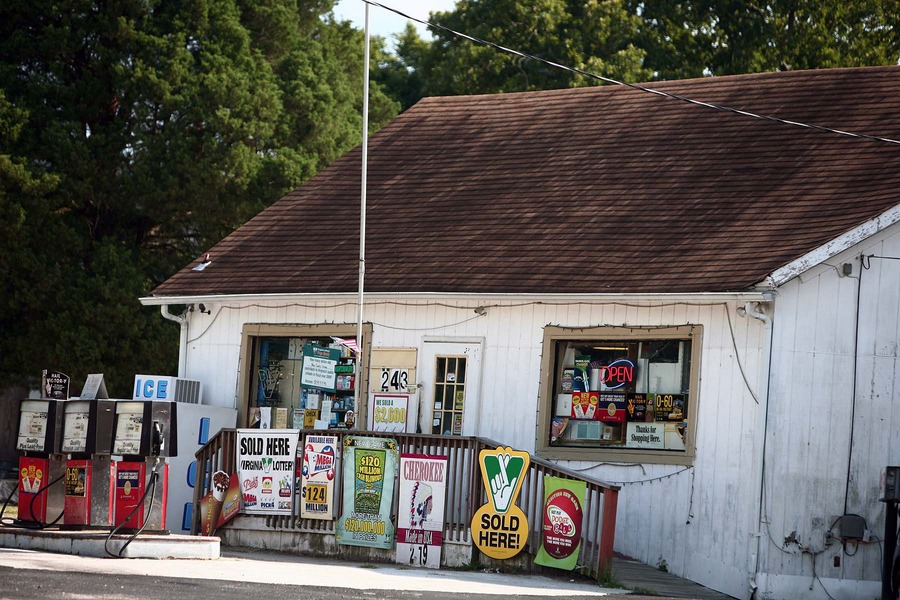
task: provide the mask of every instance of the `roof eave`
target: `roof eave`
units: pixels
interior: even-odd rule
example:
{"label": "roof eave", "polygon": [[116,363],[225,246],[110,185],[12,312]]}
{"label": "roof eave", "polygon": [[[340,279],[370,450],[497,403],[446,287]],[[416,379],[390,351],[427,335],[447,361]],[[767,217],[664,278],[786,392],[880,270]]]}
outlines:
{"label": "roof eave", "polygon": [[833,257],[883,230],[900,221],[900,203],[883,213],[834,239],[818,247],[789,263],[772,272],[760,285],[779,287],[796,277],[821,264]]}
{"label": "roof eave", "polygon": [[[730,292],[662,293],[542,294],[457,293],[451,292],[444,293],[432,292],[427,293],[379,292],[366,293],[364,301],[406,300],[414,302],[436,299],[476,303],[517,301],[540,302],[551,304],[578,301],[599,303],[628,301],[653,303],[664,302],[686,302],[702,304],[715,304],[730,301],[770,301],[773,295],[767,289]],[[209,295],[159,296],[143,297],[139,299],[144,306],[178,305],[204,303],[295,303],[299,300],[319,302],[358,300],[358,292],[315,294],[300,293],[294,294],[231,294]]]}

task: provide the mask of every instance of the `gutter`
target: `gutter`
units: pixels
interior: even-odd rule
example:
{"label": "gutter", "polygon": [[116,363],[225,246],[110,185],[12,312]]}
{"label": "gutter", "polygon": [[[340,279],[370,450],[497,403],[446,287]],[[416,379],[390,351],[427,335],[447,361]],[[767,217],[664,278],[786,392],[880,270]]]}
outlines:
{"label": "gutter", "polygon": [[180,327],[179,355],[178,368],[178,377],[183,379],[186,375],[186,348],[188,336],[188,325],[187,318],[182,315],[175,315],[169,312],[169,304],[164,304],[160,306],[162,316],[168,320],[179,323]]}
{"label": "gutter", "polygon": [[[368,300],[421,302],[455,300],[476,302],[480,305],[491,301],[500,303],[529,302],[549,304],[571,304],[575,302],[595,303],[614,302],[680,302],[716,304],[726,302],[767,302],[773,299],[773,292],[767,289],[742,292],[708,292],[667,294],[663,293],[642,294],[626,293],[588,294],[523,294],[431,292],[408,293],[404,292],[365,292]],[[271,303],[322,302],[358,302],[357,292],[312,294],[299,293],[291,294],[239,294],[171,296],[154,296],[138,298],[143,306],[209,303],[254,303],[267,302]]]}
{"label": "gutter", "polygon": [[757,518],[758,530],[755,534],[755,548],[750,558],[751,562],[750,586],[751,598],[757,598],[759,579],[763,533],[763,527],[767,527],[764,505],[765,492],[764,487],[766,445],[769,401],[769,391],[771,375],[773,335],[773,326],[772,319],[763,312],[759,304],[748,302],[739,310],[744,316],[762,321],[766,329],[765,357],[763,362],[766,366],[766,372],[762,384],[760,425],[756,428],[760,432],[758,441],[759,451],[758,458],[755,462],[753,480],[758,487],[756,496],[758,503]]}

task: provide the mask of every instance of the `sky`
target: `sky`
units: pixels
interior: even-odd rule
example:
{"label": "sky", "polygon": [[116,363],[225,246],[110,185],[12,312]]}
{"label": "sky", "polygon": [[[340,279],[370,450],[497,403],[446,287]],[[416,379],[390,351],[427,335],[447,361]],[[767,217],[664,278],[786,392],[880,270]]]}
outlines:
{"label": "sky", "polygon": [[[393,8],[413,17],[428,21],[429,14],[434,11],[446,11],[455,8],[455,0],[377,0],[380,4]],[[389,47],[392,40],[389,35],[401,32],[405,27],[407,19],[393,13],[382,8],[369,5],[369,24],[370,34],[384,36],[389,42]],[[336,20],[350,20],[358,29],[363,29],[365,22],[365,3],[361,0],[337,0],[333,10]],[[419,35],[425,39],[431,39],[426,27],[412,20],[413,25],[417,28]]]}

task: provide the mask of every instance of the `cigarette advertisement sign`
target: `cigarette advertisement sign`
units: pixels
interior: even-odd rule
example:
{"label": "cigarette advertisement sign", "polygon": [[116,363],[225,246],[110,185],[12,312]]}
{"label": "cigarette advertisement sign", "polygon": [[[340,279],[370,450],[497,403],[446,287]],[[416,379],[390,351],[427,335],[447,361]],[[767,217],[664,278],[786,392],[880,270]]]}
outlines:
{"label": "cigarette advertisement sign", "polygon": [[394,527],[390,520],[390,514],[398,456],[396,439],[348,436],[344,438],[343,461],[343,513],[336,526],[336,537],[339,544],[386,549],[393,547],[395,535]]}
{"label": "cigarette advertisement sign", "polygon": [[302,464],[299,483],[300,507],[300,514],[302,518],[309,518],[327,520],[333,520],[334,488],[334,483],[336,460],[337,436],[309,435],[306,439],[301,460]]}
{"label": "cigarette advertisement sign", "polygon": [[444,519],[444,504],[448,458],[444,456],[433,456],[413,454],[402,454],[400,460],[400,482],[396,558],[397,563],[430,568],[440,568],[442,539]]}
{"label": "cigarette advertisement sign", "polygon": [[582,538],[583,509],[587,483],[553,477],[544,476],[544,496],[542,532],[542,544],[535,558],[535,564],[567,570],[572,570],[576,567]]}
{"label": "cigarette advertisement sign", "polygon": [[239,429],[237,433],[237,465],[244,506],[242,511],[248,514],[291,514],[293,507],[295,463],[298,440],[298,432],[294,430],[275,430]]}
{"label": "cigarette advertisement sign", "polygon": [[499,447],[495,450],[482,450],[479,455],[481,474],[489,502],[478,509],[472,519],[471,529],[474,542],[481,552],[489,557],[502,560],[512,558],[524,548],[528,537],[528,524],[526,515],[515,503],[520,491],[530,463],[530,457],[527,452],[515,451],[508,447]]}

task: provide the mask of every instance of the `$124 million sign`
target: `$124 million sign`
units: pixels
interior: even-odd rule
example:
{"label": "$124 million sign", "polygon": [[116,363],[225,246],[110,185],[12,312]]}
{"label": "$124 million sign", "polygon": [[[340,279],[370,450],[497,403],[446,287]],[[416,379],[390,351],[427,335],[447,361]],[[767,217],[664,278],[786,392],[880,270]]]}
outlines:
{"label": "$124 million sign", "polygon": [[526,515],[516,504],[531,459],[527,452],[517,451],[508,448],[499,447],[495,450],[482,450],[479,455],[480,467],[489,502],[478,509],[472,519],[471,529],[474,542],[481,552],[489,557],[502,560],[512,558],[522,550],[527,542],[528,534],[528,524]]}

